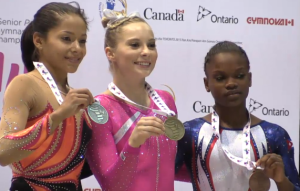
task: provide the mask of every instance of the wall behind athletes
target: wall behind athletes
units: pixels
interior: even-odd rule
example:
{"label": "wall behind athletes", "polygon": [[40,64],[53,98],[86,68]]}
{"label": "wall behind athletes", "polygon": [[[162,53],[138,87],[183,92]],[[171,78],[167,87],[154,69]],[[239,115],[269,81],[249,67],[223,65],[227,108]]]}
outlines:
{"label": "wall behind athletes", "polygon": [[[247,1],[229,0],[222,1],[218,0],[189,1],[169,0],[128,0],[128,12],[138,11],[149,23],[153,28],[157,42],[159,56],[155,70],[147,81],[154,87],[166,89],[162,84],[168,85],[175,91],[179,117],[183,121],[202,116],[210,112],[210,108],[213,104],[213,100],[210,94],[206,93],[203,83],[203,64],[204,58],[210,47],[219,41],[226,40],[234,41],[244,48],[248,54],[251,64],[251,69],[253,73],[253,82],[248,99],[249,110],[258,117],[278,124],[285,128],[292,138],[295,149],[295,157],[298,169],[299,153],[299,90],[300,34],[299,13],[300,2],[296,0],[287,2],[283,0],[270,1],[264,0]],[[50,0],[28,0],[25,5],[22,0],[15,0],[2,2],[0,8],[0,99],[2,99],[7,85],[13,77],[25,71],[21,60],[20,45],[20,36],[23,30],[29,23],[36,11]],[[77,73],[70,76],[70,84],[75,88],[88,87],[95,95],[104,91],[111,80],[111,76],[108,69],[108,63],[103,51],[104,32],[99,14],[99,3],[107,4],[105,0],[91,0],[87,1],[77,0],[85,10],[90,20],[90,30],[88,34],[87,55]],[[0,180],[1,190],[8,190],[12,173],[8,167],[0,168]],[[99,190],[98,183],[91,177],[83,181],[84,191]],[[190,184],[176,182],[176,190],[192,191]],[[115,10],[120,10],[121,6],[120,2],[116,1]],[[271,190],[276,190],[274,184]]]}

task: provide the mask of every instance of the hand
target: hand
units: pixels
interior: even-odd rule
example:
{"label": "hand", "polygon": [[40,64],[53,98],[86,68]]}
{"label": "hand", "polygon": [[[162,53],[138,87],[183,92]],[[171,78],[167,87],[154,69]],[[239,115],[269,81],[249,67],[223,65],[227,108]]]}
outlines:
{"label": "hand", "polygon": [[63,102],[59,108],[54,112],[52,113],[54,117],[51,117],[53,121],[60,121],[60,122],[69,117],[74,115],[80,111],[78,110],[84,109],[89,105],[93,103],[94,101],[93,95],[91,93],[88,89],[71,89],[66,96]]}
{"label": "hand", "polygon": [[276,154],[267,154],[257,161],[256,165],[262,168],[264,168],[264,170],[263,170],[268,177],[272,179],[277,183],[281,183],[282,182],[286,179],[284,165],[283,161],[281,156]]}
{"label": "hand", "polygon": [[164,134],[165,133],[165,129],[162,120],[156,117],[142,117],[138,122],[131,135],[129,139],[129,145],[136,148],[140,147],[140,145],[144,144],[146,140],[152,136],[159,136]]}

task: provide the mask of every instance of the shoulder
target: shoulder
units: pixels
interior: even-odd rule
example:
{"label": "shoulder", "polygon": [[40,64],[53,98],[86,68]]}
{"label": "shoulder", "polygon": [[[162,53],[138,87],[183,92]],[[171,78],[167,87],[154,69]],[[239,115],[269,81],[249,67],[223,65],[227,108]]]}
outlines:
{"label": "shoulder", "polygon": [[202,126],[204,123],[208,123],[207,122],[204,118],[194,118],[196,119],[192,119],[184,122],[184,125],[187,126],[193,126],[195,125],[200,126],[198,125]]}
{"label": "shoulder", "polygon": [[8,88],[15,88],[13,87],[17,86],[17,88],[22,88],[23,90],[24,86],[26,89],[26,87],[30,87],[31,85],[36,84],[36,83],[32,77],[28,74],[20,74],[13,78],[11,82],[9,83]]}
{"label": "shoulder", "polygon": [[101,93],[101,94],[95,96],[94,98],[99,101],[102,106],[106,107],[111,106],[111,104],[117,103],[119,101],[113,96],[105,93]]}
{"label": "shoulder", "polygon": [[38,87],[37,82],[28,74],[20,74],[12,79],[12,81],[11,81],[6,89],[4,97],[7,96],[12,96],[12,95],[17,98],[19,94],[19,96],[21,96],[25,98],[27,94],[28,95],[32,95],[35,92],[39,92],[37,91],[31,91]]}
{"label": "shoulder", "polygon": [[259,125],[260,125],[264,132],[267,139],[271,142],[277,145],[278,143],[282,142],[291,141],[291,139],[288,133],[284,128],[277,124],[266,121],[263,120]]}
{"label": "shoulder", "polygon": [[157,93],[162,99],[170,109],[170,110],[174,111],[177,116],[178,114],[177,109],[174,98],[173,97],[169,92],[162,90],[155,90]]}
{"label": "shoulder", "polygon": [[166,99],[170,99],[174,101],[174,97],[170,94],[172,93],[167,92],[169,91],[161,90],[156,90],[158,89],[154,90],[159,94],[159,96]]}
{"label": "shoulder", "polygon": [[257,124],[259,125],[263,128],[265,132],[271,132],[278,131],[278,133],[284,133],[287,131],[284,128],[277,124],[269,122],[270,121],[261,120],[263,121],[259,121],[261,122]]}
{"label": "shoulder", "polygon": [[175,105],[175,101],[173,97],[169,92],[162,90],[155,90],[157,93],[163,100],[167,105],[172,107],[176,107]]}
{"label": "shoulder", "polygon": [[39,95],[38,87],[39,87],[36,81],[28,74],[21,74],[12,79],[5,91],[4,96],[4,101],[10,100],[11,102],[15,102],[21,100],[30,108],[34,106],[37,95]]}
{"label": "shoulder", "polygon": [[201,118],[196,118],[191,120],[190,120],[183,123],[186,130],[186,132],[199,131],[203,125],[207,123],[209,124],[205,119]]}
{"label": "shoulder", "polygon": [[[185,133],[183,138],[178,142],[178,144],[181,149],[183,146],[186,151],[189,148],[191,148],[190,146],[192,145],[194,141],[198,141],[198,139],[199,133],[202,127],[206,122],[204,119],[200,118],[195,118],[197,119],[194,119],[184,122]],[[188,148],[187,147],[188,144]]]}

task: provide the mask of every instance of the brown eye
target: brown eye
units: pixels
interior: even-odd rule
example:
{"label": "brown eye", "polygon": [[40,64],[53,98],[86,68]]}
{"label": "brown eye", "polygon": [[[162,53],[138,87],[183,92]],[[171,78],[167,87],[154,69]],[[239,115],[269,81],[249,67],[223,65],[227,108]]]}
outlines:
{"label": "brown eye", "polygon": [[71,38],[69,37],[62,37],[62,40],[65,41],[71,41]]}
{"label": "brown eye", "polygon": [[218,81],[221,81],[225,78],[222,76],[217,76],[215,79]]}
{"label": "brown eye", "polygon": [[152,43],[148,45],[149,47],[154,48],[156,47],[156,44],[154,43]]}
{"label": "brown eye", "polygon": [[245,75],[243,74],[239,74],[237,77],[241,79],[245,77]]}
{"label": "brown eye", "polygon": [[131,43],[130,46],[135,48],[139,47],[139,44],[137,43]]}

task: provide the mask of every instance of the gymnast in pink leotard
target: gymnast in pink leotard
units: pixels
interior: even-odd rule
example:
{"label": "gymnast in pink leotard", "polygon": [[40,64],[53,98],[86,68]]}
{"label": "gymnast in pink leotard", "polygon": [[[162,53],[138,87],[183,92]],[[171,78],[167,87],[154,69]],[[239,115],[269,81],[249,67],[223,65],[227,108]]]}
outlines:
{"label": "gymnast in pink leotard", "polygon": [[[146,83],[145,79],[153,71],[157,58],[157,53],[154,36],[152,29],[143,19],[138,16],[123,16],[113,22],[107,18],[103,17],[104,26],[107,27],[105,39],[105,52],[110,64],[110,69],[113,76],[113,82],[109,84],[108,90],[95,97],[106,110],[102,124],[93,123],[93,136],[88,149],[87,158],[93,173],[104,191],[174,191],[175,158],[177,147],[177,142],[169,139],[164,134],[165,129],[163,123],[165,117],[152,111],[155,109],[161,111],[165,110],[171,115],[177,115],[177,110],[172,96],[167,92],[160,90],[154,90]],[[113,10],[103,10],[105,15],[106,11],[110,11],[111,15],[116,14]]]}

